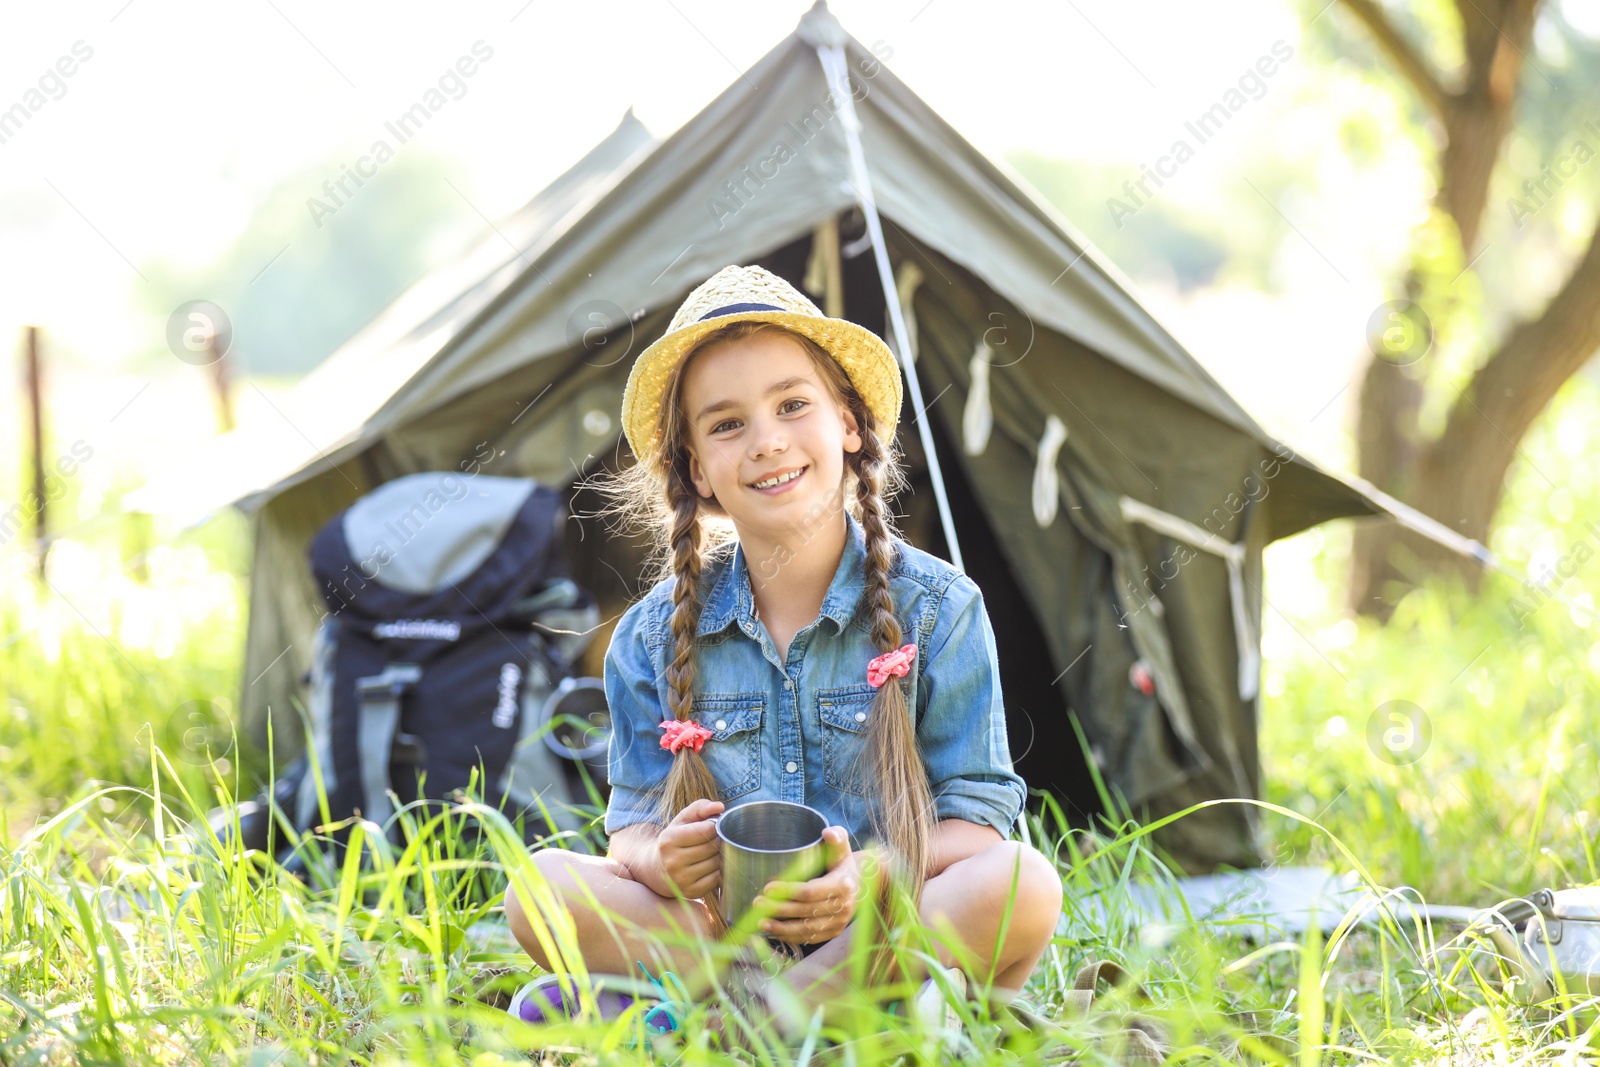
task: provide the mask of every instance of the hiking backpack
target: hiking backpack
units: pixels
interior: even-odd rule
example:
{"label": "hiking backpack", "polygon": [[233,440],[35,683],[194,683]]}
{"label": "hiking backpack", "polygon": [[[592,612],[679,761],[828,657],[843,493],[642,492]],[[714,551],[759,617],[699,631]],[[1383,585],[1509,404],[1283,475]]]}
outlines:
{"label": "hiking backpack", "polygon": [[529,479],[425,471],[386,483],[326,522],[309,547],[312,570],[327,609],[314,641],[307,708],[320,776],[303,773],[294,800],[293,822],[303,830],[358,814],[385,828],[391,843],[401,843],[395,805],[456,800],[473,783],[474,794],[522,824],[525,842],[583,827],[589,819],[574,806],[605,802],[608,722],[600,679],[577,677],[573,664],[592,638],[599,614],[593,596],[571,581],[564,555],[564,503],[559,491]]}

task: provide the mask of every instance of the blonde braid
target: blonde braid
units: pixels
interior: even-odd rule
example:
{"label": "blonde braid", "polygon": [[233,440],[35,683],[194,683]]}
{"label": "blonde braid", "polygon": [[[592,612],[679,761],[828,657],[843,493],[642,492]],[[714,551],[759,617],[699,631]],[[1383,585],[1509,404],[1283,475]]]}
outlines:
{"label": "blonde braid", "polygon": [[[667,474],[667,497],[674,516],[672,535],[673,569],[675,579],[670,630],[674,642],[666,674],[669,687],[668,706],[674,720],[687,721],[694,711],[695,643],[702,607],[699,585],[702,569],[702,532],[697,496],[680,463],[673,463]],[[699,799],[721,800],[719,787],[702,754],[688,745],[675,754],[654,814],[654,821],[664,827],[685,808]],[[715,898],[706,900],[714,936],[721,939],[728,932]]]}
{"label": "blonde braid", "polygon": [[675,467],[669,474],[668,499],[675,518],[671,537],[675,582],[672,594],[674,604],[670,626],[675,651],[667,670],[669,689],[669,710],[681,721],[691,712],[695,669],[693,641],[702,607],[698,588],[702,571],[701,530],[695,494],[683,481]]}
{"label": "blonde braid", "polygon": [[[674,466],[667,476],[667,498],[676,518],[672,530],[672,573],[677,580],[672,587],[672,658],[667,666],[667,709],[677,721],[684,721],[694,713],[694,639],[701,614],[699,579],[701,575],[701,524],[693,488]],[[721,800],[715,779],[700,752],[685,746],[675,754],[655,814],[663,826],[696,800]]]}
{"label": "blonde braid", "polygon": [[[880,798],[872,810],[873,833],[888,847],[892,871],[905,886],[904,898],[888,880],[874,896],[873,906],[888,938],[872,955],[868,981],[875,986],[885,983],[893,962],[893,929],[917,920],[934,832],[933,801],[927,773],[917,746],[913,716],[900,681],[892,677],[878,688],[869,716],[867,743],[869,773]],[[887,522],[884,495],[886,464],[883,445],[869,419],[862,422],[862,448],[849,456],[849,464],[856,476],[856,501],[865,542],[865,598],[874,646],[882,653],[901,647],[903,634],[889,591],[889,572],[897,555]]]}

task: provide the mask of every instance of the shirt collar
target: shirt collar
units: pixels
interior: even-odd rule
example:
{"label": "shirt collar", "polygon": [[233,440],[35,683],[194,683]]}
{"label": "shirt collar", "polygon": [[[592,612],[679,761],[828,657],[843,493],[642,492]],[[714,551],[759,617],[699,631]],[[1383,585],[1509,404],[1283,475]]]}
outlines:
{"label": "shirt collar", "polygon": [[[751,639],[757,638],[758,624],[743,545],[736,542],[730,565],[724,566],[702,610],[698,631],[702,635],[717,633],[735,621]],[[834,620],[836,635],[850,624],[858,609],[865,587],[865,538],[860,523],[845,509],[846,534],[843,554],[820,609],[820,615]]]}

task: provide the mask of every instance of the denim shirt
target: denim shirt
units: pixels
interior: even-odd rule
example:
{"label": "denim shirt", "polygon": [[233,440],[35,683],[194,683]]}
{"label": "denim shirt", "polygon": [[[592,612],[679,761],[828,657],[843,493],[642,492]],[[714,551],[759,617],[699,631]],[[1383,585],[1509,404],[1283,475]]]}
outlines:
{"label": "denim shirt", "polygon": [[[865,535],[847,510],[845,549],[816,619],[795,633],[783,658],[756,613],[743,546],[707,555],[701,588],[709,587],[698,628],[692,719],[714,732],[700,751],[718,784],[726,810],[761,798],[806,803],[849,832],[853,851],[869,838],[873,790],[856,761],[862,757],[875,688],[866,681],[867,662],[880,653],[870,638],[870,613],[864,605]],[[1011,763],[993,629],[977,584],[950,564],[897,539],[898,558],[890,570],[890,596],[906,642],[915,642],[918,650],[901,684],[916,718],[915,733],[935,805],[935,820],[953,818],[990,826],[1011,839],[1027,797],[1027,787]],[[651,806],[676,756],[661,746],[661,721],[671,719],[666,669],[674,647],[669,627],[675,578],[669,576],[624,612],[612,636],[603,671],[612,729],[608,761],[611,792],[603,826],[607,833],[651,818]]]}

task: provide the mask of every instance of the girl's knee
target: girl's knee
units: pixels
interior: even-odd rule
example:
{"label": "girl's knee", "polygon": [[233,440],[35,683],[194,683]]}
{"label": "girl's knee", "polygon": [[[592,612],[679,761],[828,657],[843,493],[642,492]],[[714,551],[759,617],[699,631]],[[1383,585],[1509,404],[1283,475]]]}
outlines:
{"label": "girl's knee", "polygon": [[1063,889],[1060,873],[1052,861],[1038,850],[1021,842],[1003,841],[990,846],[996,862],[996,877],[989,878],[987,887],[997,899],[997,906],[1003,910],[1009,903],[1012,910],[1012,922],[1048,930],[1053,933],[1060,915],[1063,901]]}
{"label": "girl's knee", "polygon": [[[504,901],[504,910],[509,928],[520,945],[542,965],[538,943],[523,904],[523,894],[533,897],[531,886],[522,885],[519,893],[519,881],[517,873],[513,871],[509,875]],[[553,862],[547,858],[554,850],[547,849],[531,854],[528,858],[546,881],[550,880]]]}
{"label": "girl's knee", "polygon": [[505,898],[505,915],[514,938],[541,968],[554,971],[534,924],[541,921],[538,912],[550,908],[550,900],[571,922],[577,948],[587,959],[592,951],[608,952],[619,936],[618,926],[629,937],[641,936],[641,931],[695,937],[703,940],[712,937],[710,910],[698,900],[680,902],[659,896],[637,879],[619,859],[545,848],[529,856],[542,886],[522,885],[518,893],[515,872]]}
{"label": "girl's knee", "polygon": [[[562,849],[546,848],[530,854],[529,859],[545,886],[537,887],[523,884],[519,893],[517,875],[512,872],[506,892],[504,907],[509,928],[518,942],[540,966],[548,968],[539,940],[523,902],[525,894],[530,905],[537,911],[539,898],[547,891],[564,906],[581,874],[575,868],[581,865],[607,867],[616,864],[614,860],[589,856]],[[565,907],[570,915],[573,911],[572,907]],[[582,917],[574,914],[575,921]]]}

